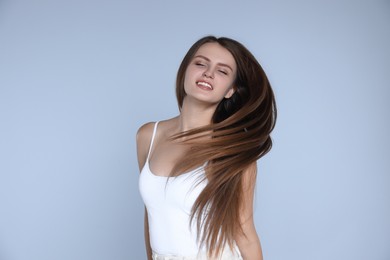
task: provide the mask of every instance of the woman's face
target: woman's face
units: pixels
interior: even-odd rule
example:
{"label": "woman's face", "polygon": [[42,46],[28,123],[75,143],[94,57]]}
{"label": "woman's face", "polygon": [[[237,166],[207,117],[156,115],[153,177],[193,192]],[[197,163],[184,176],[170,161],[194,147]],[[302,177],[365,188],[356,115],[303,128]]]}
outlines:
{"label": "woman's face", "polygon": [[184,82],[184,89],[186,94],[186,98],[193,98],[203,102],[209,103],[211,105],[216,105],[224,98],[230,98],[234,92],[233,84],[236,77],[237,66],[233,56],[229,51],[217,43],[206,43],[200,47],[189,64],[186,70]]}

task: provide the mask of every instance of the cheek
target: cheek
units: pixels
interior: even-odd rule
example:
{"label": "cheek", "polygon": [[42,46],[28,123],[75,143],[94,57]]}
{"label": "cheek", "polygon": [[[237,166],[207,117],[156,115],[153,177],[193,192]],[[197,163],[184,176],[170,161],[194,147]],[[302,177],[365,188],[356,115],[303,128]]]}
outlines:
{"label": "cheek", "polygon": [[230,90],[233,86],[234,84],[234,80],[230,79],[225,79],[223,82],[224,87],[225,85],[225,91],[226,91]]}
{"label": "cheek", "polygon": [[185,88],[191,84],[196,80],[197,76],[197,71],[193,69],[192,70],[190,66],[186,71],[184,75],[184,88],[187,89]]}
{"label": "cheek", "polygon": [[193,71],[189,68],[188,67],[184,75],[184,82],[189,81],[191,78],[193,74]]}
{"label": "cheek", "polygon": [[184,83],[184,87],[183,88],[185,93],[187,94],[190,89],[191,82],[190,77],[187,76],[189,75],[185,75],[183,83]]}
{"label": "cheek", "polygon": [[187,72],[184,77],[184,88],[185,90],[187,86],[189,81],[189,76],[188,78]]}

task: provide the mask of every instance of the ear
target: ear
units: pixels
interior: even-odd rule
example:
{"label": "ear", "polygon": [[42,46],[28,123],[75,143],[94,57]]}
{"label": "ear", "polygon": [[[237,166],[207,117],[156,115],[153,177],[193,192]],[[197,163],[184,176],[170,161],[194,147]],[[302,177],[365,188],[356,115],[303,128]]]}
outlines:
{"label": "ear", "polygon": [[229,99],[235,92],[235,87],[231,87],[228,91],[224,97],[227,99]]}

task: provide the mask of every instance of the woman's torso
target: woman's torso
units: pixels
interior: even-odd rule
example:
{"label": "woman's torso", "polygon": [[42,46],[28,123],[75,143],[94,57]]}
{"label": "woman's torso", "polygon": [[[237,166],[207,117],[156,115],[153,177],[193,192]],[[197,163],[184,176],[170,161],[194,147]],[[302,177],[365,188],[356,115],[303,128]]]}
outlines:
{"label": "woman's torso", "polygon": [[[139,181],[139,189],[148,213],[149,235],[152,250],[160,255],[167,256],[185,256],[189,259],[206,259],[206,252],[205,248],[200,248],[197,238],[198,234],[196,226],[196,218],[190,223],[191,210],[195,201],[203,190],[207,183],[204,170],[204,165],[188,172],[182,174],[176,177],[166,177],[167,173],[166,168],[160,172],[158,165],[163,166],[170,163],[172,157],[181,152],[174,151],[174,146],[160,145],[165,140],[158,140],[156,143],[156,136],[162,139],[167,135],[157,132],[161,127],[157,121],[154,126],[152,135],[145,163],[141,171]],[[242,259],[237,247],[233,252],[226,248],[223,252],[221,259]],[[151,156],[153,159],[153,166],[157,168],[151,168]],[[170,159],[165,153],[173,154]],[[156,163],[156,156],[160,161]],[[155,151],[159,151],[157,153],[152,155]]]}
{"label": "woman's torso", "polygon": [[142,169],[139,180],[139,186],[140,192],[146,206],[148,215],[150,243],[153,251],[163,254],[196,255],[199,250],[199,246],[197,242],[196,218],[190,227],[190,217],[192,206],[206,184],[203,167],[201,167],[183,174],[177,177],[169,177],[162,176],[157,172],[153,172],[150,168],[150,158],[158,127],[158,121],[154,127],[148,154],[145,164]]}

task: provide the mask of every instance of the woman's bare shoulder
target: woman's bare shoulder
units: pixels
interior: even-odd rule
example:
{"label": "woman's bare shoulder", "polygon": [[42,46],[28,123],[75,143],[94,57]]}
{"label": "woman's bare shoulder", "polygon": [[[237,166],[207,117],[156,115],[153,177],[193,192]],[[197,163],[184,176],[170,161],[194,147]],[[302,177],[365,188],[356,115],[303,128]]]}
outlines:
{"label": "woman's bare shoulder", "polygon": [[149,145],[152,135],[155,122],[150,122],[141,126],[138,130],[136,135],[136,139],[137,153],[139,168],[141,170],[146,161]]}
{"label": "woman's bare shoulder", "polygon": [[[148,147],[152,137],[153,132],[156,122],[148,122],[141,126],[138,130],[136,135],[137,145],[140,146],[146,146]],[[171,125],[175,118],[164,120],[158,122],[159,124],[159,132],[161,132]]]}
{"label": "woman's bare shoulder", "polygon": [[[144,141],[150,140],[153,133],[154,127],[156,123],[157,122],[149,122],[147,123],[146,123],[139,128],[137,132],[137,142],[139,141],[143,142]],[[165,130],[165,128],[170,127],[175,120],[175,118],[172,118],[170,119],[158,121],[159,125],[159,132]]]}
{"label": "woman's bare shoulder", "polygon": [[[142,168],[146,161],[154,129],[156,122],[148,122],[141,126],[138,130],[136,135],[136,139],[137,151],[138,161],[140,169]],[[159,121],[159,132],[160,134],[166,132],[171,124],[173,119],[167,119],[169,120]]]}
{"label": "woman's bare shoulder", "polygon": [[151,137],[155,123],[156,122],[148,122],[143,125],[138,129],[136,137],[137,141],[137,143],[139,143],[151,138]]}

